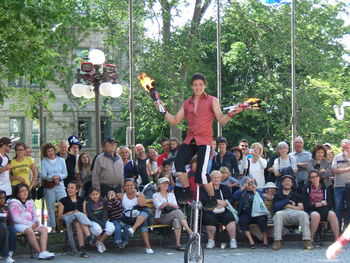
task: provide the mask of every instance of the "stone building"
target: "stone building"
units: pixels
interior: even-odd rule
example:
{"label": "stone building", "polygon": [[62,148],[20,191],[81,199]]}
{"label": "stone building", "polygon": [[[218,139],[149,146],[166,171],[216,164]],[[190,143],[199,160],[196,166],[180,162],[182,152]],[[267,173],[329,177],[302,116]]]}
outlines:
{"label": "stone building", "polygon": [[[78,136],[83,146],[82,151],[88,152],[94,157],[96,144],[95,137],[95,105],[93,100],[82,109],[77,109],[76,104],[71,99],[73,96],[63,89],[54,83],[48,83],[48,87],[53,91],[56,97],[55,102],[50,105],[52,112],[44,112],[44,125],[43,130],[44,142],[58,142],[72,135]],[[16,111],[11,110],[11,105],[16,103],[17,98],[11,98],[4,103],[0,108],[0,137],[6,136],[14,138],[25,143],[33,148],[33,154],[39,164],[39,144],[40,138],[38,122],[34,122],[25,115],[24,111],[17,107]],[[121,108],[120,103],[120,99],[112,99],[112,108],[113,118],[107,117],[106,111],[102,107],[101,103],[101,141],[111,136],[122,124],[119,119]],[[94,31],[90,36],[84,40],[74,52],[79,56],[83,51],[95,48],[102,49],[102,34]],[[18,79],[14,80],[9,80],[9,85],[20,89],[24,84],[24,79]],[[70,92],[70,86],[67,90]],[[102,101],[104,97],[100,96]]]}

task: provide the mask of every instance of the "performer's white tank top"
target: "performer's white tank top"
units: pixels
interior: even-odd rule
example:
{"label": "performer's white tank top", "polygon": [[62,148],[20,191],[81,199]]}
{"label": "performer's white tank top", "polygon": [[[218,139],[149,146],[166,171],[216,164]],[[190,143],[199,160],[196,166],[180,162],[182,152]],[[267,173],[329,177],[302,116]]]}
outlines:
{"label": "performer's white tank top", "polygon": [[126,193],[123,194],[122,205],[125,210],[127,210],[131,209],[135,206],[138,205],[138,201],[137,198],[139,194],[139,192],[137,192],[135,197],[132,199],[128,199],[127,195],[126,194]]}

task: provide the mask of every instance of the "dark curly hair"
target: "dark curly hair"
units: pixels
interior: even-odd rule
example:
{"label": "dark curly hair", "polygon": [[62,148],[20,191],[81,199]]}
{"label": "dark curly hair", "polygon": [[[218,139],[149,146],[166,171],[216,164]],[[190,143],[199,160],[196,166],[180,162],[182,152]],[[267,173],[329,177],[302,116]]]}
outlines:
{"label": "dark curly hair", "polygon": [[328,157],[327,156],[327,151],[326,147],[322,144],[319,144],[315,145],[315,146],[312,151],[312,157],[314,160],[316,156],[316,152],[320,150],[322,150],[324,153],[324,158]]}
{"label": "dark curly hair", "polygon": [[18,196],[19,194],[19,192],[22,187],[26,187],[26,188],[28,191],[28,196],[26,200],[26,201],[30,199],[31,199],[31,191],[29,190],[29,186],[27,184],[21,183],[17,185],[16,185],[13,190],[13,197],[21,201]]}

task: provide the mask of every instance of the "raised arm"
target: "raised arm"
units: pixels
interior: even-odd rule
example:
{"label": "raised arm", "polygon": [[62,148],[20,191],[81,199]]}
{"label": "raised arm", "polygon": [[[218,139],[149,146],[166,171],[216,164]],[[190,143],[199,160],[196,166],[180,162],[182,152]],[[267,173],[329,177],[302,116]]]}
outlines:
{"label": "raised arm", "polygon": [[229,112],[228,114],[224,115],[221,110],[221,106],[219,100],[216,98],[214,98],[212,104],[214,112],[215,115],[218,122],[223,126],[228,123],[231,118],[235,115],[243,111],[243,109],[238,107],[234,110]]}
{"label": "raised arm", "polygon": [[[179,124],[183,120],[185,116],[184,115],[184,111],[183,104],[180,109],[174,117],[172,114],[171,114],[166,110],[164,116],[165,118],[170,124],[175,126]],[[154,104],[157,110],[158,110],[160,104],[166,109],[162,101],[159,101],[159,104],[156,100],[154,103]]]}

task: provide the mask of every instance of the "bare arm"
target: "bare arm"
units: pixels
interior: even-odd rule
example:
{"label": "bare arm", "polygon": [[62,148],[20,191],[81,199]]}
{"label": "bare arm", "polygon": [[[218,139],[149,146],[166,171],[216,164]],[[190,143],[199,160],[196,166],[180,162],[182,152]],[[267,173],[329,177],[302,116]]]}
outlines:
{"label": "bare arm", "polygon": [[[184,111],[183,104],[178,112],[175,116],[171,115],[167,110],[164,116],[165,118],[170,124],[175,126],[179,124],[184,118]],[[158,109],[159,107],[158,102],[154,102],[155,107]],[[165,109],[165,107],[162,101],[159,102]]]}
{"label": "bare arm", "polygon": [[35,164],[34,163],[30,166],[31,172],[32,170],[33,177],[29,187],[31,189],[36,186],[37,182],[38,174]]}
{"label": "bare arm", "polygon": [[223,114],[221,110],[221,106],[219,100],[216,98],[214,98],[212,104],[214,112],[215,115],[218,122],[223,126],[229,122],[230,118],[244,110],[242,108],[238,108],[232,111],[225,115]]}
{"label": "bare arm", "polygon": [[335,175],[344,173],[350,171],[350,166],[346,168],[333,168],[332,171]]}
{"label": "bare arm", "polygon": [[143,206],[147,206],[147,201],[143,193],[139,193],[138,198],[138,205]]}

